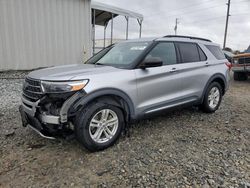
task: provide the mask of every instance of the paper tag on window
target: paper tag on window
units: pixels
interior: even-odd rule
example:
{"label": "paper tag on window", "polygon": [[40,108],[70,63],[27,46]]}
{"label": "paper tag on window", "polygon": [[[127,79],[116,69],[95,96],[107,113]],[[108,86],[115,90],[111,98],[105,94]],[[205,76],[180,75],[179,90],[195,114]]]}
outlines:
{"label": "paper tag on window", "polygon": [[145,46],[133,46],[135,47],[131,47],[130,50],[143,50],[147,47]]}

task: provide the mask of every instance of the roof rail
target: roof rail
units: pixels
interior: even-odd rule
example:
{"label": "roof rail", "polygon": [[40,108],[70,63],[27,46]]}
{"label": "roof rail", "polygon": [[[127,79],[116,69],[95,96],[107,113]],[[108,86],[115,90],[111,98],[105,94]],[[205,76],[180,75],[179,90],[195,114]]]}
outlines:
{"label": "roof rail", "polygon": [[213,42],[211,40],[203,38],[189,36],[175,35],[167,35],[163,37],[165,38],[169,37],[169,38],[173,37],[182,38],[187,38],[192,39],[201,40],[209,42]]}

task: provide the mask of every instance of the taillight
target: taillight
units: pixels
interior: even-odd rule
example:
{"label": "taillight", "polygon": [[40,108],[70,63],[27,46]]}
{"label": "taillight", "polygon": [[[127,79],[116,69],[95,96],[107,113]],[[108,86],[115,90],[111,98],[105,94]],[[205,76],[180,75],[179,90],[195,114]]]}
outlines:
{"label": "taillight", "polygon": [[225,64],[228,68],[230,71],[232,67],[232,63],[228,62],[225,62]]}

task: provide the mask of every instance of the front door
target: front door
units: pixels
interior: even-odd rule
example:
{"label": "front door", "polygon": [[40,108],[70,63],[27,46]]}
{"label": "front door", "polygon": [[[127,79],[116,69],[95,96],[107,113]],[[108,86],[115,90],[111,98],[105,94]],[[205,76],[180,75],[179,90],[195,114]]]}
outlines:
{"label": "front door", "polygon": [[177,64],[177,58],[175,44],[172,42],[159,42],[147,55],[145,58],[151,57],[155,57],[160,58],[163,62],[163,66],[143,69],[137,69],[135,70],[137,82],[137,90],[138,94],[137,107],[140,113],[149,113],[170,107],[175,105],[180,100],[182,95],[179,91],[181,90],[181,75],[178,71],[180,64]]}

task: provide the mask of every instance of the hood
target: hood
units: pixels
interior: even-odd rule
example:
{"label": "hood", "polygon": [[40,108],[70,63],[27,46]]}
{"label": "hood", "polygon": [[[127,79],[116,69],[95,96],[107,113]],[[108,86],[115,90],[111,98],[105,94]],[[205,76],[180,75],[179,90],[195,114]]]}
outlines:
{"label": "hood", "polygon": [[88,79],[88,76],[91,75],[104,73],[122,70],[120,69],[109,66],[98,65],[90,64],[72,64],[74,65],[69,65],[57,66],[49,68],[42,69],[34,71],[28,74],[28,77],[35,79],[41,80],[54,81],[60,81],[77,80],[78,76],[82,78],[86,76],[86,79]]}

